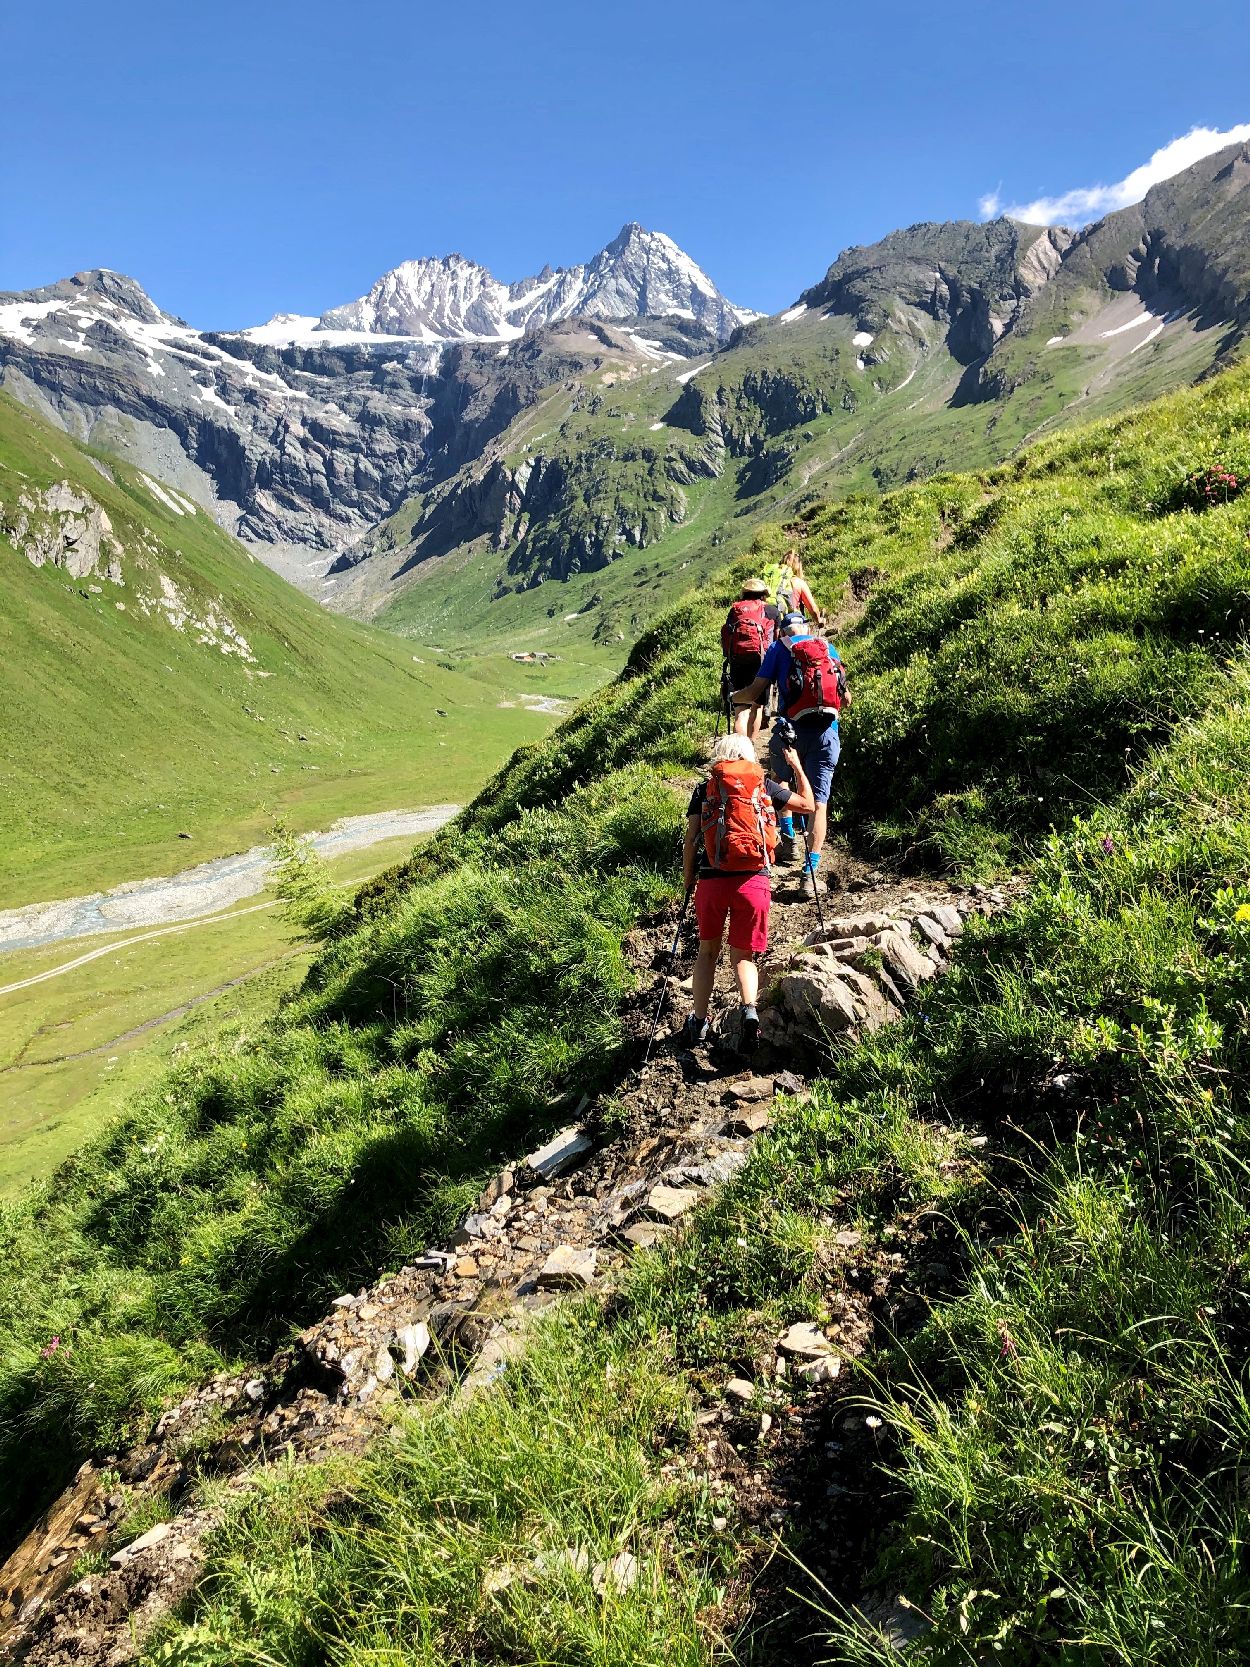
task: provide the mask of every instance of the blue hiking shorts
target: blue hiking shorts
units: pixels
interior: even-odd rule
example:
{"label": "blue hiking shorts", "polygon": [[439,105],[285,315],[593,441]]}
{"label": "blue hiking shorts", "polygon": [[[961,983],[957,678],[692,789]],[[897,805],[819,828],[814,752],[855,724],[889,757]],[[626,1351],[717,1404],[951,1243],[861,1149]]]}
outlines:
{"label": "blue hiking shorts", "polygon": [[[796,733],[796,748],[805,773],[811,785],[816,805],[827,804],[831,794],[834,773],[840,756],[840,734],[837,720],[827,715],[798,720],[794,726]],[[782,756],[780,739],[774,730],[769,743],[770,764],[779,780],[789,781],[789,773]]]}

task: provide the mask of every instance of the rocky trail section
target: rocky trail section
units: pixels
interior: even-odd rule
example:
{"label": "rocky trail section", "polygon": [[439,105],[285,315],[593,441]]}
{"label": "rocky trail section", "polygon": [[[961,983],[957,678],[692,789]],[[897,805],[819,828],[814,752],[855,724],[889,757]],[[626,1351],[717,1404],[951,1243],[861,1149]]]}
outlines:
{"label": "rocky trail section", "polygon": [[[496,1174],[445,1249],[434,1249],[372,1287],[341,1295],[296,1341],[253,1370],[218,1377],[164,1412],[137,1448],[87,1463],[0,1570],[0,1647],[34,1667],[113,1667],[133,1659],[152,1626],[193,1590],[223,1505],[204,1505],[199,1481],[215,1479],[214,1500],[245,1490],[257,1468],[277,1458],[300,1463],[362,1451],[403,1396],[471,1395],[504,1374],[533,1314],[565,1293],[607,1290],[628,1256],[681,1231],[684,1218],[746,1163],[751,1143],[771,1120],[775,1095],[803,1093],[805,1077],[840,1039],[890,1021],[948,962],[969,915],[1003,909],[1009,890],[898,885],[882,874],[842,874],[842,910],[819,924],[814,903],[789,899],[782,880],[773,912],[775,947],[762,963],[761,1046],[749,1069],[732,1051],[733,1013],[708,1050],[686,1051],[674,1037],[643,1072],[632,1070],[613,1099],[610,1120],[583,1098],[569,1123],[540,1148]],[[824,1331],[792,1325],[770,1351],[771,1377],[813,1390],[834,1383],[873,1334],[872,1303],[886,1293],[896,1270],[865,1265],[847,1285],[837,1321]],[[742,1492],[744,1519],[775,1520],[777,1503],[767,1482],[738,1458],[738,1425],[771,1426],[754,1384],[735,1379],[699,1417],[700,1464]],[[655,988],[645,971],[663,969],[671,925],[636,932],[629,948],[644,979],[624,1018],[640,1049],[653,1011]],[[676,1025],[688,980],[670,975],[668,1019]],[[169,1517],[133,1538],[126,1522],[160,1509]],[[850,1258],[859,1235],[842,1233],[836,1241]]]}

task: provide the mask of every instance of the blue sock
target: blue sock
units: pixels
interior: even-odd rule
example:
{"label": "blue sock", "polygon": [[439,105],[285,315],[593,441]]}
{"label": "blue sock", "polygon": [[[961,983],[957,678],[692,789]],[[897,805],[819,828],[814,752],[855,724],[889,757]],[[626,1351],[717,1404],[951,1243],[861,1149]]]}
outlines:
{"label": "blue sock", "polygon": [[821,856],[821,852],[811,852],[808,857],[807,864],[808,871],[814,873],[820,862]]}
{"label": "blue sock", "polygon": [[778,824],[780,833],[783,837],[792,840],[794,837],[794,823],[792,815],[784,815],[779,818]]}

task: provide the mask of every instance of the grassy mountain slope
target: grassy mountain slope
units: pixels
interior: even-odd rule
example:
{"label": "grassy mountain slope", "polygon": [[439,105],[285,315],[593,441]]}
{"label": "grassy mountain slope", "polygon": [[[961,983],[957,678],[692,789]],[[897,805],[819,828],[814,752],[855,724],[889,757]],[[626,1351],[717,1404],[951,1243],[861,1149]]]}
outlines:
{"label": "grassy mountain slope", "polygon": [[[959,1231],[908,1226],[928,1260],[939,1240],[950,1273],[931,1327],[878,1363],[900,1444],[884,1447],[879,1531],[918,1602],[935,1591],[988,1632],[1067,1582],[1082,1602],[1116,1595],[1084,1559],[1092,1510],[1117,1499],[1157,1499],[1175,1557],[1240,1506],[1223,1470],[1190,1485],[1210,1455],[1240,1452],[1215,1391],[1245,1366],[1236,1245],[1245,1241],[1245,1207],[1231,1177],[1244,1159],[1247,500],[1186,509],[1186,477],[1208,463],[1240,461],[1250,416],[1250,373],[1040,448],[985,478],[944,478],[879,501],[814,511],[806,523],[812,572],[830,598],[872,580],[869,607],[843,641],[858,690],[837,800],[845,833],[967,871],[1001,862],[1035,862],[1032,903],[972,941],[959,971],[923,1014],[832,1063],[829,1091],[797,1106],[689,1246],[644,1263],[621,1304],[572,1356],[553,1420],[528,1420],[533,1443],[545,1432],[564,1453],[558,1404],[603,1408],[602,1439],[624,1443],[635,1475],[648,1479],[644,1552],[682,1660],[716,1660],[715,1632],[694,1623],[716,1560],[670,1511],[656,1473],[664,1406],[685,1405],[687,1372],[742,1367],[779,1314],[816,1313],[837,1294],[825,1239],[850,1217],[873,1235],[916,1205],[948,1196]],[[623,678],[588,701],[552,737],[517,754],[450,834],[361,895],[358,925],[323,955],[307,986],[271,1023],[183,1063],[129,1119],[2,1215],[1,1447],[11,1520],[93,1444],[122,1438],[138,1410],[225,1358],[265,1346],[339,1290],[438,1237],[501,1160],[559,1117],[559,1094],[610,1083],[622,1057],[620,940],[640,911],[670,896],[682,804],[671,777],[690,768],[712,721],[717,623],[736,576],[729,572],[672,613],[636,647]],[[363,1507],[378,1538],[318,1534],[316,1500],[306,1514],[294,1501],[246,1526],[249,1600],[226,1579],[207,1637],[194,1635],[186,1659],[246,1659],[258,1632],[270,1656],[309,1660],[302,1621],[316,1612],[348,1655],[398,1623],[378,1561],[389,1522],[432,1523],[446,1494],[412,1492],[399,1457]],[[997,1387],[987,1459],[1004,1470],[999,1496],[951,1492],[961,1474],[947,1449],[957,1427],[970,1453],[979,1433],[973,1384],[992,1377],[1002,1349],[1000,1318],[1022,1363],[1073,1374],[1081,1413],[1039,1411],[1052,1392],[1014,1378]],[[1078,1451],[1089,1498],[1012,1486],[1013,1452],[1050,1465],[1038,1423],[1062,1426],[1056,1466]],[[952,1119],[985,1128],[994,1158],[952,1190],[932,1155]],[[655,1417],[592,1396],[630,1359]],[[1030,1521],[1008,1599],[988,1574],[1023,1511]],[[453,1603],[431,1620],[427,1659],[463,1660]],[[1184,1580],[1164,1571],[1155,1613],[1198,1627]],[[918,1563],[915,1530],[893,1523],[963,1523]],[[1178,1353],[1134,1339],[1152,1315],[1171,1313]],[[1161,1470],[1152,1434],[1165,1413],[1182,1441]],[[609,1614],[601,1661],[638,1660]],[[414,1416],[407,1451],[427,1449],[448,1427]],[[1147,1406],[1150,1439],[1123,1447],[1115,1431]],[[1052,1278],[1029,1281],[1032,1249],[1050,1232]],[[479,1541],[454,1566],[480,1592]],[[1197,1334],[1218,1344],[1196,1388]],[[494,1397],[452,1435],[469,1444],[476,1419],[496,1416]],[[1061,1268],[1096,1269],[1092,1296]],[[629,1513],[638,1495],[614,1494],[610,1510]]]}
{"label": "grassy mountain slope", "polygon": [[[409,645],[325,613],[275,576],[187,502],[156,491],[136,469],[91,455],[8,398],[0,395],[0,693],[8,716],[0,759],[0,904],[23,903],[162,871],[263,840],[275,809],[306,828],[345,813],[462,796],[514,745],[539,731],[544,722],[519,707],[499,709],[501,696],[525,687],[523,670],[489,666],[474,674],[415,660]],[[63,566],[65,537],[91,514],[56,509],[60,484],[109,518],[97,568],[76,578]],[[37,567],[20,552],[42,538],[57,557]],[[107,577],[110,558],[121,579]]]}
{"label": "grassy mountain slope", "polygon": [[[1243,1657],[1249,1640],[1243,1475],[1250,1449],[1246,1280],[1250,960],[1250,674],[1243,638],[1250,606],[1250,497],[1194,512],[1182,484],[1193,469],[1240,454],[1250,412],[1250,377],[1242,371],[1139,415],[1048,444],[988,480],[950,479],[810,519],[808,550],[825,589],[852,579],[870,546],[881,570],[865,616],[845,639],[860,693],[845,754],[844,815],[878,812],[902,780],[904,807],[939,762],[984,796],[963,806],[955,858],[1006,850],[1031,859],[1029,900],[967,938],[952,973],[907,1021],[833,1057],[825,1085],[785,1109],[742,1173],[678,1243],[646,1257],[607,1310],[588,1305],[549,1324],[516,1374],[466,1406],[418,1407],[363,1469],[278,1477],[228,1526],[199,1614],[161,1643],[161,1661],[354,1659],[403,1628],[419,1661],[546,1659],[557,1663],[896,1661],[897,1650],[855,1605],[862,1593],[905,1594],[914,1660],[1219,1664]],[[869,1370],[835,1392],[811,1450],[795,1451],[783,1433],[752,1447],[751,1468],[803,1478],[782,1531],[796,1564],[736,1525],[733,1484],[706,1492],[692,1415],[731,1373],[752,1375],[787,1319],[828,1320],[861,1267],[891,1268]],[[690,734],[686,644],[715,620],[711,597],[673,615],[638,651],[627,677],[496,782],[469,820],[502,848],[548,835],[557,849],[584,818],[532,811],[588,770],[670,769]],[[499,1596],[483,1577],[549,1546],[633,1549],[642,1569],[632,1592],[594,1601],[562,1562]],[[426,885],[417,868],[374,895],[381,922]],[[785,1403],[761,1381],[759,1404],[784,1421]],[[845,1227],[862,1236],[850,1261],[832,1240]],[[1053,773],[1040,810],[1032,768]]]}

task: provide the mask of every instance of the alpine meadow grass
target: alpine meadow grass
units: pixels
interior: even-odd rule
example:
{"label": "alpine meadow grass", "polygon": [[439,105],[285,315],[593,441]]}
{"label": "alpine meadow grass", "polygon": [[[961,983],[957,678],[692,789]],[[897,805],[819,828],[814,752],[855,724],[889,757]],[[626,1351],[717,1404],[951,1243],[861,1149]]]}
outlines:
{"label": "alpine meadow grass", "polygon": [[[970,928],[949,973],[903,1021],[833,1055],[823,1080],[782,1108],[744,1168],[673,1243],[639,1258],[608,1308],[570,1307],[535,1330],[523,1360],[481,1397],[404,1409],[391,1444],[345,1474],[271,1475],[226,1520],[199,1600],[150,1650],[162,1662],[642,1662],[793,1661],[794,1636],[753,1611],[749,1578],[784,1546],[816,1659],[896,1660],[858,1600],[901,1592],[923,1619],[909,1653],[931,1663],[1227,1663],[1248,1647],[1244,1474],[1250,1460],[1247,1176],[1250,1172],[1250,718],[1248,501],[1176,507],[1177,485],[1215,464],[1244,473],[1250,372],[1239,369],[1145,411],[1034,446],[1011,466],[803,512],[804,561],[818,597],[843,600],[837,635],[855,691],[835,804],[840,832],[858,848],[911,871],[1026,875],[1027,895],[1005,917]],[[20,1505],[57,1478],[53,1437],[68,1423],[82,1451],[121,1436],[166,1390],[301,1323],[335,1287],[374,1274],[447,1228],[487,1172],[556,1116],[548,1102],[570,1086],[609,1087],[620,1060],[625,933],[674,893],[683,785],[716,721],[716,627],[755,553],[644,636],[620,679],[503,768],[455,826],[365,890],[298,995],[264,1028],[182,1066],[121,1125],[5,1216],[4,1468]],[[910,1326],[878,1323],[848,1415],[875,1420],[853,1585],[832,1595],[802,1573],[822,1553],[820,1521],[796,1511],[777,1536],[710,1532],[734,1507],[681,1482],[692,1410],[796,1317],[824,1320],[844,1293],[829,1235],[846,1227],[884,1257],[942,1260]],[[628,1550],[643,1574],[624,1595],[587,1583],[579,1548],[593,1565]]]}

